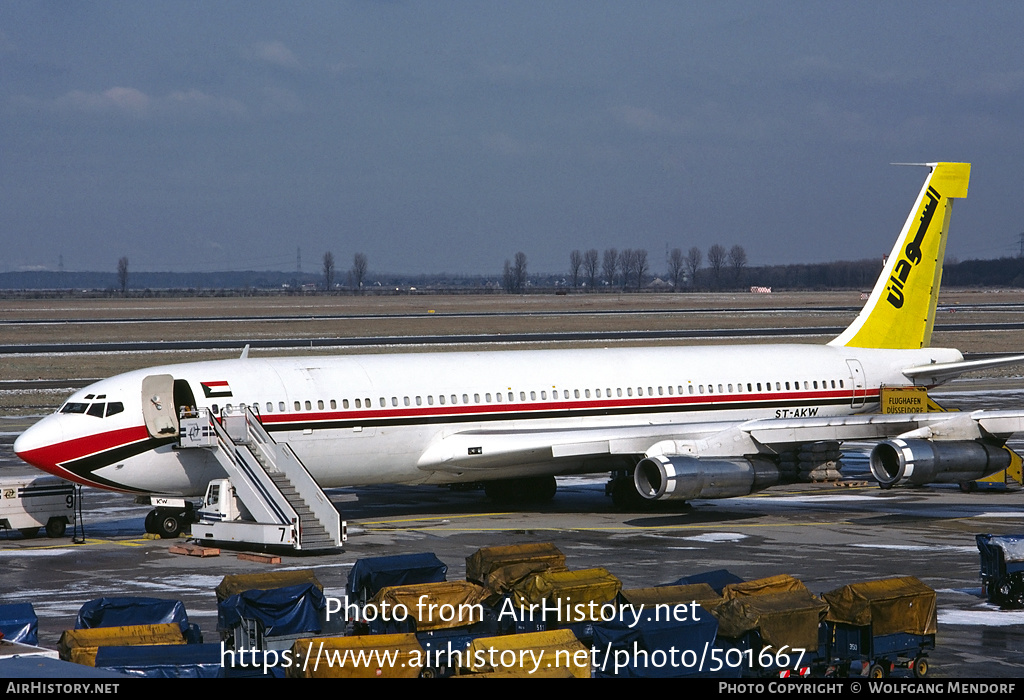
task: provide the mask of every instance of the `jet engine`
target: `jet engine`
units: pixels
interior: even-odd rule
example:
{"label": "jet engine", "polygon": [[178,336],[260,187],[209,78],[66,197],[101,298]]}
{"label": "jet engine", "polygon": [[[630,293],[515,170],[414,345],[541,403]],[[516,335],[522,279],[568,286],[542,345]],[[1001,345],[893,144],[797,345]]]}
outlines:
{"label": "jet engine", "polygon": [[722,498],[747,495],[779,483],[779,469],[773,462],[762,458],[705,459],[686,456],[656,455],[641,460],[634,470],[634,483],[639,494],[647,500],[687,500],[701,498]]}
{"label": "jet engine", "polygon": [[920,485],[928,483],[956,483],[976,480],[1009,467],[1011,462],[1011,454],[1001,446],[982,441],[932,441],[921,439],[905,439],[897,438],[879,443],[873,448],[870,457],[870,470],[882,488],[905,484]]}

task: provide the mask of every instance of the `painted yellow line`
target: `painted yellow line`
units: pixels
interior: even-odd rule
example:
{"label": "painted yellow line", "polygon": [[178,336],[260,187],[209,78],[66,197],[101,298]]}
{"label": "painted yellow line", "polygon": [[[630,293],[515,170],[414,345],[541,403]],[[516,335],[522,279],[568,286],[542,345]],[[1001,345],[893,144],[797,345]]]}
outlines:
{"label": "painted yellow line", "polygon": [[102,544],[109,544],[133,547],[143,546],[152,540],[141,539],[119,540],[113,540],[93,538],[88,538],[82,543],[76,543],[69,541],[62,544],[58,544],[18,547],[10,547],[0,548],[0,552],[37,551],[71,549],[78,547]]}
{"label": "painted yellow line", "polygon": [[385,524],[409,522],[417,522],[435,520],[443,521],[460,519],[486,517],[496,517],[512,515],[516,515],[520,513],[506,512],[501,513],[488,513],[472,514],[457,516],[428,516],[412,518],[378,521],[360,521],[361,526],[377,524]]}
{"label": "painted yellow line", "polygon": [[824,521],[822,522],[755,524],[731,526],[727,529],[717,529],[703,524],[664,526],[619,526],[597,527],[569,527],[520,525],[505,527],[484,527],[472,528],[448,527],[440,526],[427,528],[423,527],[397,528],[364,528],[368,531],[426,531],[435,532],[439,530],[457,532],[491,532],[514,531],[615,531],[620,530],[625,531],[648,530],[654,531],[673,530],[698,530],[710,532],[730,532],[735,530],[759,528],[771,528],[837,526],[849,526],[854,523],[847,521]]}

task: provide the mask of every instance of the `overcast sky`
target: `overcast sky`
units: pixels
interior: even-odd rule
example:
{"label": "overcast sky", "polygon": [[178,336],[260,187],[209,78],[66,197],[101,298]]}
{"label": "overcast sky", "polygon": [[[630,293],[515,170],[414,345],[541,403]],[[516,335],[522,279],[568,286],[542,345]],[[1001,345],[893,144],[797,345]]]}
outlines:
{"label": "overcast sky", "polygon": [[118,2],[0,0],[0,270],[39,269],[113,270],[125,254],[134,270],[294,269],[299,247],[304,271],[317,272],[328,249],[345,270],[356,252],[366,253],[372,271],[499,273],[504,260],[523,250],[533,272],[566,270],[571,249],[647,248],[654,273],[665,270],[666,249],[742,244],[751,265],[879,257],[888,252],[926,173],[889,162],[972,161],[970,197],[956,203],[948,254],[961,259],[1015,255],[1024,223],[1024,2],[670,2],[530,1]]}

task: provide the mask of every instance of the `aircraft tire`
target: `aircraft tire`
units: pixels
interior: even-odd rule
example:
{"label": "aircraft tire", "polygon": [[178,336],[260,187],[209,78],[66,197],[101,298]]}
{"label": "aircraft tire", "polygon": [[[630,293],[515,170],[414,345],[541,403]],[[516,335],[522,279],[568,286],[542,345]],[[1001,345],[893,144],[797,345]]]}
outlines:
{"label": "aircraft tire", "polygon": [[157,516],[156,527],[161,538],[175,538],[179,536],[183,528],[181,517],[177,514],[171,513],[167,513]]}
{"label": "aircraft tire", "polygon": [[649,501],[643,498],[636,489],[631,475],[627,477],[619,477],[614,480],[611,487],[611,493],[613,504],[618,511],[629,512],[649,509]]}
{"label": "aircraft tire", "polygon": [[554,496],[557,490],[557,484],[554,476],[489,481],[484,484],[485,494],[493,501],[504,504],[525,503],[541,503],[550,501]]}

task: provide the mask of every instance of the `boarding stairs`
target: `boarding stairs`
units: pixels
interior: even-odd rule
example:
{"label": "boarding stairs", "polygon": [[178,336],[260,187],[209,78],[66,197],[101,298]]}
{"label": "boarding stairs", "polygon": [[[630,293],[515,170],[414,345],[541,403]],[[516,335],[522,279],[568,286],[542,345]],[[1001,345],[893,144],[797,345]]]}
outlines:
{"label": "boarding stairs", "polygon": [[260,541],[264,544],[278,544],[300,550],[319,550],[340,548],[346,537],[346,525],[329,499],[288,444],[277,443],[265,429],[257,413],[249,406],[225,408],[218,421],[203,408],[180,420],[180,448],[201,447],[211,450],[229,478],[234,495],[241,504],[239,523],[268,526],[281,533],[280,541]]}

